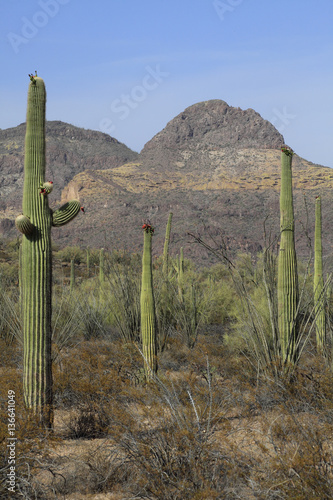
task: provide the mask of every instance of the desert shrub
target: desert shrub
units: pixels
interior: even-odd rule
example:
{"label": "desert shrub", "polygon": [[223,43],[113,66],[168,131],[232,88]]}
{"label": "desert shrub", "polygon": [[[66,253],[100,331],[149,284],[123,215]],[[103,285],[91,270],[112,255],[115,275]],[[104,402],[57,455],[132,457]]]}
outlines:
{"label": "desert shrub", "polygon": [[[124,428],[119,445],[132,471],[131,483],[127,486],[133,494],[141,498],[166,500],[171,499],[192,499],[237,498],[237,493],[243,486],[243,476],[247,467],[240,457],[231,457],[222,444],[230,429],[229,422],[225,417],[227,405],[223,399],[215,394],[216,386],[208,363],[206,377],[198,377],[193,374],[171,383],[169,378],[155,380],[155,387],[150,386],[144,401],[141,400],[141,412],[137,416],[137,428]],[[215,439],[219,428],[219,441]]]}
{"label": "desert shrub", "polygon": [[18,286],[19,278],[18,279],[19,273],[18,258],[13,261],[1,262],[0,265],[0,274],[2,278],[2,281],[5,281],[7,285],[15,286],[16,287]]}
{"label": "desert shrub", "polygon": [[282,414],[272,422],[269,429],[270,440],[273,446],[273,451],[267,459],[267,475],[261,483],[262,487],[272,493],[276,493],[282,498],[292,498],[299,499],[320,498],[325,499],[331,498],[333,487],[333,477],[332,472],[333,452],[330,440],[326,438],[332,434],[332,425],[320,423],[317,418],[306,416],[302,418],[289,413]]}
{"label": "desert shrub", "polygon": [[211,325],[215,324],[224,325],[228,325],[233,318],[232,312],[234,307],[235,302],[237,299],[234,289],[230,280],[217,281],[209,278],[207,284],[207,291],[209,294],[209,300],[206,309],[207,319],[206,317],[205,325]]}
{"label": "desert shrub", "polygon": [[[68,463],[64,471],[60,464],[53,468],[54,476],[52,483],[53,495],[49,498],[79,498],[87,496],[89,497],[106,493],[105,498],[120,498],[124,499],[133,497],[128,493],[128,484],[131,484],[132,470],[128,463],[127,457],[119,451],[119,447],[105,440],[97,440],[97,443],[91,440],[88,447],[83,449],[79,455]],[[61,474],[56,473],[60,468]]]}
{"label": "desert shrub", "polygon": [[17,369],[21,365],[22,357],[22,346],[15,339],[8,343],[6,339],[0,337],[0,350],[1,354],[0,359],[0,370],[4,371],[10,369]]}
{"label": "desert shrub", "polygon": [[[39,471],[47,469],[51,464],[47,450],[49,446],[49,441],[56,441],[47,431],[40,429],[37,418],[28,410],[25,407],[23,399],[22,380],[21,372],[16,368],[8,368],[1,375],[0,402],[0,497],[4,499],[9,498],[42,498],[42,494],[43,488],[36,478]],[[15,396],[15,457],[9,454],[9,450],[8,446],[9,441],[8,412],[8,395],[14,392]],[[8,490],[9,485],[7,481],[10,468],[13,458],[15,461],[15,494]],[[46,490],[44,487],[44,495]]]}
{"label": "desert shrub", "polygon": [[90,279],[84,282],[73,290],[70,295],[70,309],[77,319],[77,323],[74,329],[77,334],[80,335],[81,339],[88,340],[100,338],[108,338],[112,339],[114,336],[114,331],[110,319],[110,298],[101,288],[98,279]]}
{"label": "desert shrub", "polygon": [[54,253],[55,259],[60,261],[61,262],[65,262],[70,263],[72,259],[73,261],[74,259],[75,264],[80,264],[84,259],[85,258],[84,253],[79,246],[73,246],[69,247],[66,247],[62,249],[55,252]]}
{"label": "desert shrub", "polygon": [[[22,350],[15,337],[0,336],[0,368],[2,380],[0,395],[1,498],[8,498],[5,482],[8,467],[6,449],[8,428],[6,417],[7,390],[14,390],[17,397],[17,493],[23,498],[64,498],[84,495],[109,494],[119,498],[174,499],[254,498],[287,499],[331,498],[332,484],[333,379],[330,368],[309,341],[297,367],[288,378],[276,378],[258,367],[257,352],[253,344],[253,331],[246,326],[245,319],[265,333],[265,342],[271,347],[270,327],[271,323],[260,258],[256,264],[247,256],[239,257],[240,276],[259,317],[253,322],[248,308],[245,316],[240,315],[241,304],[227,267],[220,265],[200,272],[188,262],[182,310],[179,306],[179,290],[172,267],[167,292],[157,262],[154,270],[158,311],[164,311],[164,328],[171,327],[159,352],[159,376],[149,384],[145,383],[140,345],[128,340],[137,339],[137,323],[131,319],[138,291],[131,283],[139,284],[141,257],[118,253],[105,256],[113,262],[106,270],[106,280],[102,292],[97,278],[84,279],[69,299],[65,288],[54,286],[54,395],[56,422],[54,437],[39,430],[36,420],[24,407],[20,371]],[[184,326],[191,317],[191,283],[196,287],[201,323],[194,343],[189,347]],[[20,304],[14,292],[18,290],[9,279],[7,289],[17,315]],[[311,292],[311,283],[307,281],[302,313],[305,317]],[[110,282],[119,278],[119,296],[117,300]],[[130,335],[115,335],[127,327]],[[113,309],[120,316],[116,321]]]}
{"label": "desert shrub", "polygon": [[52,352],[53,360],[54,362],[64,348],[74,345],[79,341],[79,335],[82,316],[76,300],[69,300],[68,291],[63,285],[54,289],[52,300]]}
{"label": "desert shrub", "polygon": [[117,328],[121,336],[125,342],[140,341],[140,299],[141,277],[141,268],[135,255],[131,258],[127,255],[120,256],[119,254],[113,255],[106,260],[107,274],[107,279],[104,289],[104,294],[105,300],[108,300],[109,316],[109,320],[113,326]]}
{"label": "desert shrub", "polygon": [[77,302],[81,321],[80,322],[80,329],[84,339],[87,340],[102,338],[108,336],[110,329],[108,323],[108,309],[106,304],[93,295],[89,297],[82,295],[77,298]]}
{"label": "desert shrub", "polygon": [[59,360],[54,367],[54,387],[56,407],[73,408],[83,403],[90,404],[103,404],[114,398],[120,397],[122,389],[122,384],[136,385],[138,380],[142,362],[140,353],[132,343],[125,346],[123,342],[117,341],[113,343],[103,340],[97,340],[88,342],[83,342],[74,348],[65,350]]}
{"label": "desert shrub", "polygon": [[169,276],[163,276],[162,267],[155,263],[154,277],[155,299],[157,318],[159,337],[159,351],[162,352],[166,347],[170,336],[174,336],[176,331],[184,344],[191,348],[195,345],[201,328],[209,322],[214,314],[212,310],[217,310],[215,317],[218,322],[224,313],[220,314],[219,307],[220,303],[217,291],[217,285],[213,280],[205,278],[205,275],[198,272],[190,261],[185,259],[184,272],[181,278],[178,269],[179,265],[175,260],[169,259],[174,266],[174,270],[169,272]]}
{"label": "desert shrub", "polygon": [[19,300],[19,293],[17,288],[10,287],[8,283],[1,279],[0,282],[0,338],[4,339],[7,344],[12,342],[15,339],[22,344],[20,307]]}
{"label": "desert shrub", "polygon": [[243,264],[240,271],[236,268],[232,270],[234,285],[238,295],[238,300],[234,302],[230,315],[233,319],[233,330],[225,336],[225,341],[232,352],[243,353],[247,358],[260,373],[264,373],[269,377],[280,379],[291,377],[299,364],[308,347],[314,333],[315,321],[313,297],[313,290],[309,288],[309,265],[305,266],[305,274],[300,280],[300,286],[299,301],[295,321],[297,325],[297,337],[295,343],[291,345],[293,352],[292,357],[292,363],[286,356],[283,360],[282,353],[281,340],[279,335],[277,294],[276,290],[277,282],[277,259],[275,254],[267,251],[258,259],[254,272],[249,269],[247,275]]}
{"label": "desert shrub", "polygon": [[162,369],[167,370],[178,371],[186,369],[188,365],[189,348],[185,345],[183,341],[178,334],[173,333],[173,334],[169,336],[168,341],[166,347],[163,351],[159,356],[159,364]]}
{"label": "desert shrub", "polygon": [[71,413],[69,422],[68,423],[68,437],[74,439],[84,438],[89,439],[95,439],[107,435],[110,422],[109,412],[105,410],[109,410],[106,405],[97,404],[92,402],[88,403],[81,402],[76,405],[75,411]]}

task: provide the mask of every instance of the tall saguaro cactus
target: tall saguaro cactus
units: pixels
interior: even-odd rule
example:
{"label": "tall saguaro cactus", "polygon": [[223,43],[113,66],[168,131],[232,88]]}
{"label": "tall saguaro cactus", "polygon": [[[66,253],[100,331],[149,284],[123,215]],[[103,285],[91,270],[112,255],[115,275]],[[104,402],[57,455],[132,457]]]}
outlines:
{"label": "tall saguaro cactus", "polygon": [[316,323],[316,343],[318,352],[323,353],[325,342],[325,324],[324,295],[323,265],[322,258],[322,221],[321,200],[320,196],[317,196],[315,204],[315,231],[314,254],[314,299]]}
{"label": "tall saguaro cactus", "polygon": [[293,152],[291,148],[287,147],[282,147],[281,152],[281,182],[280,205],[280,246],[278,264],[278,287],[277,291],[278,301],[278,322],[281,354],[283,364],[295,362],[297,354],[297,327],[298,285],[297,260],[296,255],[294,233],[294,217],[292,183],[292,160]]}
{"label": "tall saguaro cactus", "polygon": [[24,350],[23,365],[23,385],[25,402],[28,408],[32,409],[44,426],[51,427],[53,422],[53,416],[51,338],[51,295],[52,273],[51,226],[60,226],[65,224],[75,217],[80,210],[80,203],[75,200],[66,204],[54,212],[49,208],[48,197],[52,189],[52,182],[45,182],[45,117],[46,95],[44,81],[36,76],[29,75],[31,81],[29,86],[26,127],[23,202],[23,213],[16,218],[16,227],[23,235],[20,277],[21,275],[21,305],[22,309]]}
{"label": "tall saguaro cactus", "polygon": [[142,281],[140,302],[141,310],[141,328],[142,348],[145,361],[145,373],[147,382],[151,379],[153,374],[157,372],[157,347],[156,328],[155,307],[153,291],[152,262],[152,237],[154,230],[150,224],[143,224],[144,236],[144,242],[142,264]]}

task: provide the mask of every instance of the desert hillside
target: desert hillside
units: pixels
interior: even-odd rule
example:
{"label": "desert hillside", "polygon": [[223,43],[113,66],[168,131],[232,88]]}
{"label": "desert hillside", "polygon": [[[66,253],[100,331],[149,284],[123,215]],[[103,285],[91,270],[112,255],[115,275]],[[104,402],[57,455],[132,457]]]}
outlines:
{"label": "desert hillside", "polygon": [[[231,253],[247,251],[255,254],[265,246],[264,223],[273,236],[279,232],[280,148],[285,140],[274,126],[252,109],[244,110],[230,106],[222,100],[212,100],[191,105],[172,120],[146,144],[139,155],[106,134],[82,129],[60,122],[47,122],[47,153],[48,175],[54,181],[55,189],[50,198],[51,207],[72,198],[79,198],[85,208],[85,215],[77,218],[70,228],[52,232],[57,244],[88,246],[93,242],[97,246],[131,249],[141,247],[141,222],[148,218],[156,228],[154,240],[155,253],[161,251],[167,217],[170,211],[174,213],[172,249],[176,254],[182,245],[189,256],[205,264],[210,258],[195,246],[186,233],[193,232],[220,238],[221,233]],[[301,221],[297,235],[299,250],[304,256],[308,251],[308,241],[304,233],[313,234],[314,198],[321,193],[323,202],[324,252],[327,257],[333,242],[333,218],[330,212],[330,191],[333,185],[333,171],[329,168],[314,164],[298,156],[296,150],[293,162],[296,216]],[[0,131],[1,200],[0,227],[3,234],[13,237],[16,233],[12,223],[20,209],[20,194],[23,184],[24,123],[15,128]]]}

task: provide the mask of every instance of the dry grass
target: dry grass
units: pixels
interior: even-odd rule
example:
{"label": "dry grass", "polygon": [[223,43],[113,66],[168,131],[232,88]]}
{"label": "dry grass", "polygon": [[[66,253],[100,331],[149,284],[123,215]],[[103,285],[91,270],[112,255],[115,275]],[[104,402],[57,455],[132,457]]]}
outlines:
{"label": "dry grass", "polygon": [[[164,500],[189,499],[327,499],[332,498],[333,484],[332,466],[333,460],[333,377],[317,357],[309,357],[291,382],[278,384],[259,378],[245,359],[231,356],[213,335],[201,335],[195,348],[191,350],[183,346],[184,356],[180,355],[180,344],[173,341],[161,356],[159,378],[149,385],[143,383],[140,353],[132,344],[94,340],[66,349],[57,361],[54,369],[56,401],[54,435],[43,435],[24,408],[21,397],[20,374],[13,356],[14,346],[2,346],[8,366],[1,390],[1,404],[5,406],[8,387],[17,391],[18,452],[17,483],[23,498],[106,499],[114,500],[140,498]],[[6,418],[3,410],[0,430],[3,448],[6,441]],[[5,484],[1,483],[1,498],[6,498]],[[173,356],[178,360],[172,369],[169,361]]]}

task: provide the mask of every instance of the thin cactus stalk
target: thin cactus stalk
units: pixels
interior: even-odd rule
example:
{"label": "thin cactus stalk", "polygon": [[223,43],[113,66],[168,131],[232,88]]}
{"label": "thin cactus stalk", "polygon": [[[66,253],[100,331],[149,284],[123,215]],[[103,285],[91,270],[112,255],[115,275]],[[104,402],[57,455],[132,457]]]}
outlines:
{"label": "thin cactus stalk", "polygon": [[190,332],[189,347],[193,347],[197,337],[198,319],[198,310],[197,305],[196,290],[194,282],[193,282],[191,286],[191,313],[190,328]]}
{"label": "thin cactus stalk", "polygon": [[325,326],[324,291],[323,269],[322,254],[322,221],[321,200],[320,196],[317,196],[315,204],[315,231],[314,254],[314,301],[315,307],[316,329],[316,339],[317,349],[319,353],[323,354],[326,339]]}
{"label": "thin cactus stalk", "polygon": [[167,223],[162,261],[162,281],[160,289],[160,294],[158,303],[156,307],[156,316],[158,336],[158,352],[162,352],[164,348],[171,329],[171,325],[173,320],[171,309],[172,299],[172,287],[169,285],[172,278],[172,270],[169,270],[169,250],[171,227],[173,214],[170,211]]}
{"label": "thin cactus stalk", "polygon": [[328,307],[329,307],[332,297],[332,273],[326,275],[326,303]]}
{"label": "thin cactus stalk", "polygon": [[163,274],[166,278],[168,276],[169,246],[170,242],[171,226],[173,214],[171,211],[169,214],[166,230],[165,241],[164,245],[163,258]]}
{"label": "thin cactus stalk", "polygon": [[88,247],[86,250],[86,262],[87,274],[87,278],[91,277],[90,276],[90,250]]}
{"label": "thin cactus stalk", "polygon": [[141,311],[141,331],[142,349],[145,362],[145,372],[146,380],[148,381],[152,379],[153,375],[157,373],[157,343],[156,326],[155,307],[153,289],[152,262],[152,237],[154,230],[150,224],[143,224],[144,234],[144,242],[142,262],[142,281],[140,301]]}
{"label": "thin cactus stalk", "polygon": [[104,298],[104,293],[105,273],[105,257],[104,248],[100,248],[99,263],[99,299],[100,303],[102,303],[105,297]]}
{"label": "thin cactus stalk", "polygon": [[99,275],[100,285],[102,286],[105,280],[105,276],[104,261],[105,254],[104,253],[104,248],[101,248],[100,253],[99,271]]}
{"label": "thin cactus stalk", "polygon": [[184,296],[184,258],[183,247],[180,248],[180,253],[178,263],[178,291],[180,300],[182,303]]}
{"label": "thin cactus stalk", "polygon": [[16,220],[16,226],[23,235],[20,277],[21,300],[23,331],[23,386],[25,403],[39,418],[41,424],[47,427],[52,427],[53,419],[52,372],[51,345],[51,294],[52,270],[51,229],[52,225],[60,226],[70,221],[78,212],[79,202],[74,202],[76,209],[70,203],[70,209],[65,206],[61,208],[62,220],[58,218],[59,211],[54,212],[49,208],[48,197],[52,190],[52,182],[45,182],[45,117],[46,95],[44,81],[36,76],[29,75],[31,81],[29,86],[26,127],[23,200],[23,212]]}
{"label": "thin cactus stalk", "polygon": [[280,205],[280,246],[278,262],[278,286],[277,290],[278,304],[278,320],[279,334],[282,362],[286,365],[290,363],[293,365],[297,357],[297,321],[298,293],[298,279],[294,232],[294,215],[292,185],[292,159],[293,151],[287,147],[283,147],[281,153],[281,182]]}
{"label": "thin cactus stalk", "polygon": [[75,264],[74,259],[71,259],[70,279],[70,288],[71,292],[73,292],[75,287]]}

